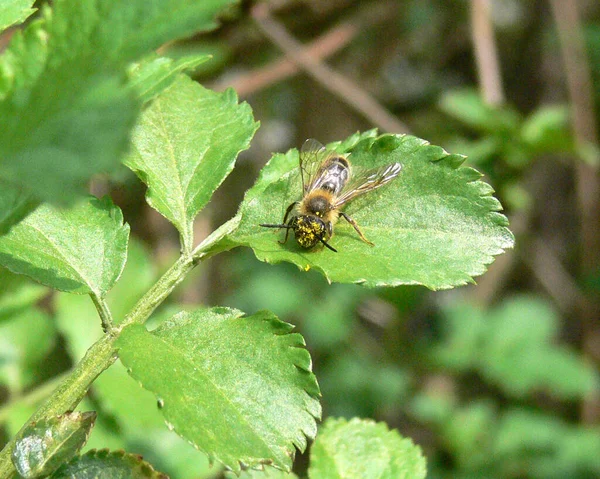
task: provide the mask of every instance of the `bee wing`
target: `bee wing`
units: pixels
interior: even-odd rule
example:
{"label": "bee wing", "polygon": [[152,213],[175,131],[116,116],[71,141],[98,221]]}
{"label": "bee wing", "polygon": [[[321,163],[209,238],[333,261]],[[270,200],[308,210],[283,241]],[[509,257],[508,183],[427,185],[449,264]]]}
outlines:
{"label": "bee wing", "polygon": [[402,167],[401,163],[393,163],[381,167],[372,169],[358,174],[353,178],[349,182],[335,201],[335,207],[337,208],[348,202],[356,197],[376,189],[388,183],[399,175]]}
{"label": "bee wing", "polygon": [[303,191],[305,194],[315,189],[316,185],[320,184],[320,178],[325,173],[329,158],[338,155],[333,151],[328,149],[315,139],[307,139],[302,146],[299,156],[299,160]]}

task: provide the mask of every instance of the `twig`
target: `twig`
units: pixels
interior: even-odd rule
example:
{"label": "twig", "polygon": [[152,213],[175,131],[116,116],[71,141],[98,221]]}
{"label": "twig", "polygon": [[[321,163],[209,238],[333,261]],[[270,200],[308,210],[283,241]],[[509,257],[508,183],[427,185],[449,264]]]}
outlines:
{"label": "twig", "polygon": [[321,63],[307,52],[298,41],[293,38],[280,23],[271,17],[268,4],[258,3],[252,8],[251,13],[254,20],[264,34],[285,53],[288,58],[300,68],[304,70],[325,88],[351,106],[371,122],[383,130],[391,132],[409,132],[408,127],[401,122],[393,115],[380,105],[370,94],[343,75]]}
{"label": "twig", "polygon": [[471,31],[479,79],[480,89],[483,97],[486,103],[493,106],[497,106],[504,103],[504,97],[503,88],[499,65],[496,45],[490,17],[490,5],[489,0],[471,0]]}
{"label": "twig", "polygon": [[[598,132],[594,111],[593,88],[588,60],[576,1],[550,0],[554,19],[557,26],[572,111],[572,126],[577,146],[580,152],[590,151],[590,145],[598,148]],[[576,190],[579,208],[581,231],[580,269],[583,276],[595,273],[600,265],[600,181],[598,167],[580,160],[575,163],[576,181]],[[597,297],[590,299],[579,311],[584,332],[583,337],[583,349],[588,357],[600,360],[597,345],[600,341],[600,331],[598,327],[598,319],[600,315],[600,304]],[[595,424],[600,421],[600,394],[594,392],[583,401],[581,415],[583,422]]]}
{"label": "twig", "polygon": [[[598,145],[598,134],[594,111],[593,86],[576,1],[551,0],[554,19],[557,25],[572,111],[572,128],[580,151],[585,151],[590,145]],[[597,168],[582,161],[576,163],[577,193],[581,218],[582,242],[581,259],[584,273],[595,272],[600,265],[600,233],[598,220],[600,216],[600,181]]]}
{"label": "twig", "polygon": [[[264,67],[253,70],[246,74],[241,75],[236,78],[226,80],[217,84],[213,85],[213,89],[221,91],[229,87],[234,88],[240,97],[244,97],[291,76],[297,73],[299,69],[295,63],[287,59],[283,59],[272,63]],[[304,54],[310,55],[316,59],[320,59],[328,57],[338,51],[350,42],[356,35],[358,31],[357,26],[348,23],[344,23],[334,28],[311,43],[303,49]]]}
{"label": "twig", "polygon": [[583,307],[588,300],[569,273],[549,246],[542,240],[532,240],[531,251],[526,251],[521,255],[522,259],[531,269],[538,280],[554,300],[563,313],[568,314],[574,310]]}

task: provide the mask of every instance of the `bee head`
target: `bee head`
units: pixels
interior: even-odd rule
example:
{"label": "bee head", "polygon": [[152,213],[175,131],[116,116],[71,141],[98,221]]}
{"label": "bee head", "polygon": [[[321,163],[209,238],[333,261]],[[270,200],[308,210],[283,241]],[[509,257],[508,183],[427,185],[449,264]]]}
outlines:
{"label": "bee head", "polygon": [[300,246],[306,249],[309,249],[313,247],[318,243],[327,239],[327,228],[325,222],[319,217],[311,215],[297,215],[290,222],[290,226],[293,230],[297,241]]}

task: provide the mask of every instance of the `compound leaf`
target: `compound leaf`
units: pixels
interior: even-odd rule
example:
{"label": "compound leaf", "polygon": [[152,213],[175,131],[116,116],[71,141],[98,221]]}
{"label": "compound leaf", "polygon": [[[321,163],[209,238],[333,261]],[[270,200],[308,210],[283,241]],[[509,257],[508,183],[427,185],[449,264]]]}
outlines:
{"label": "compound leaf", "polygon": [[184,249],[189,251],[193,245],[193,220],[198,213],[209,201],[213,193],[231,171],[238,153],[247,148],[258,125],[253,119],[251,109],[246,103],[238,104],[237,97],[233,90],[217,93],[206,89],[182,75],[171,87],[158,97],[142,116],[140,123],[134,131],[133,139],[134,149],[126,163],[148,186],[147,199],[149,204],[175,225],[180,233]]}
{"label": "compound leaf", "polygon": [[378,190],[366,194],[349,203],[344,211],[358,223],[367,238],[376,244],[374,248],[362,242],[352,227],[341,218],[329,243],[339,251],[335,253],[320,246],[304,251],[292,239],[283,245],[277,242],[284,237],[284,233],[260,227],[262,223],[281,223],[285,206],[301,198],[297,151],[274,156],[252,189],[248,191],[238,213],[239,227],[223,240],[251,247],[259,259],[271,263],[289,261],[306,270],[312,268],[322,271],[329,281],[362,283],[371,286],[390,286],[402,284],[421,284],[433,289],[442,289],[473,282],[472,277],[484,273],[493,256],[512,246],[514,239],[507,227],[507,218],[500,213],[501,205],[492,195],[494,189],[480,180],[481,174],[472,168],[460,167],[465,157],[447,154],[443,149],[411,136],[385,135],[375,138],[369,135],[352,145],[350,159],[357,168],[371,168],[396,162],[402,163],[402,171],[398,177]]}
{"label": "compound leaf", "polygon": [[126,258],[129,226],[123,223],[122,213],[107,196],[101,200],[93,197],[68,209],[60,209],[46,204],[39,207],[25,219],[13,227],[8,234],[0,237],[0,264],[16,273],[25,274],[43,284],[59,290],[83,294],[92,293],[99,297],[103,297],[116,281],[122,272]]}
{"label": "compound leaf", "polygon": [[51,474],[77,454],[86,442],[96,419],[96,412],[72,412],[28,425],[17,439],[12,454],[13,463],[20,475],[27,479],[47,476]]}
{"label": "compound leaf", "polygon": [[122,361],[142,386],[155,394],[168,425],[194,445],[236,472],[240,472],[240,465],[255,467],[268,463],[285,470],[290,470],[295,447],[304,451],[308,439],[316,435],[315,417],[320,417],[319,390],[311,369],[311,361],[301,336],[291,332],[292,326],[277,319],[271,312],[260,312],[247,318],[239,311],[227,307],[179,313],[151,333],[138,324],[124,329],[118,341]]}
{"label": "compound leaf", "polygon": [[309,479],[424,479],[426,474],[426,463],[419,447],[414,445],[410,439],[404,438],[395,430],[390,431],[385,424],[356,418],[350,420],[330,418],[326,421],[312,447],[309,471]]}

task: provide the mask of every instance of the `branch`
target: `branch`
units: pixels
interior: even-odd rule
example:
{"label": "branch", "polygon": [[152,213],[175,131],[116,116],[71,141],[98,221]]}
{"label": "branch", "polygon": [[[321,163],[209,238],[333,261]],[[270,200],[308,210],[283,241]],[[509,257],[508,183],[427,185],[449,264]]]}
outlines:
{"label": "branch", "polygon": [[[244,97],[296,74],[299,70],[298,65],[286,58],[272,63],[264,67],[253,70],[246,74],[217,83],[212,88],[219,91],[232,87],[240,97]],[[338,51],[350,42],[356,35],[358,31],[357,26],[349,23],[344,23],[329,31],[302,49],[304,55],[308,55],[316,59],[326,58]]]}
{"label": "branch", "polygon": [[490,15],[490,4],[489,0],[471,0],[471,31],[478,74],[481,93],[486,103],[493,106],[498,106],[504,103],[504,96],[496,45]]}
{"label": "branch", "polygon": [[264,3],[258,3],[252,8],[251,13],[254,20],[263,33],[278,47],[286,54],[287,58],[309,74],[315,80],[330,92],[340,98],[374,124],[383,130],[390,132],[405,133],[409,131],[408,127],[401,122],[383,107],[370,94],[343,75],[321,63],[307,52],[300,43],[287,32],[285,28],[270,15],[269,6]]}
{"label": "branch", "polygon": [[[576,1],[551,0],[551,5],[559,36],[572,112],[572,128],[580,152],[590,151],[589,145],[598,146],[598,135],[594,109],[593,85]],[[600,180],[598,176],[598,168],[579,160],[576,165],[577,185],[577,195],[579,204],[582,238],[581,262],[583,273],[594,273],[600,266],[600,231],[599,227],[600,211]]]}

